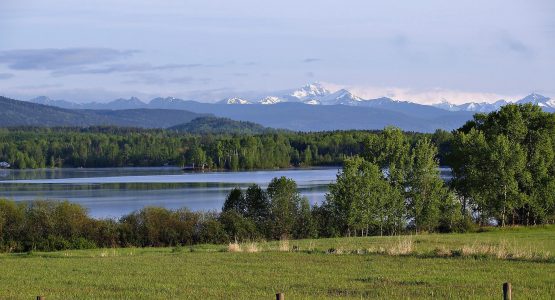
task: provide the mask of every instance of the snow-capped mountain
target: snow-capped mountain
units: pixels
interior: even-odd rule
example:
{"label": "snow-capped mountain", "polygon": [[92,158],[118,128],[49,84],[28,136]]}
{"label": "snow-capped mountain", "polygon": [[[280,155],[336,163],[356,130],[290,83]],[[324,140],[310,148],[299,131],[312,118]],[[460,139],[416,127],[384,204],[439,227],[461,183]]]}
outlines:
{"label": "snow-capped mountain", "polygon": [[359,103],[365,100],[355,95],[349,91],[345,89],[341,89],[324,97],[320,100],[322,104],[327,105],[348,105],[355,106],[361,104]]}
{"label": "snow-capped mountain", "polygon": [[555,99],[551,99],[547,97],[540,95],[536,93],[533,93],[516,102],[519,104],[523,104],[530,103],[536,105],[537,105],[543,108],[547,108],[553,110],[555,109]]}
{"label": "snow-capped mountain", "polygon": [[315,99],[313,99],[309,100],[303,101],[304,104],[313,105],[320,105],[321,103],[320,101]]}
{"label": "snow-capped mountain", "polygon": [[186,102],[184,100],[173,97],[169,97],[161,98],[163,97],[159,97],[152,99],[148,104],[147,103],[148,107],[166,109],[174,109]]}
{"label": "snow-capped mountain", "polygon": [[258,101],[259,104],[268,105],[275,104],[283,102],[287,102],[288,101],[284,99],[279,97],[273,96],[267,96]]}
{"label": "snow-capped mountain", "polygon": [[225,104],[258,104],[269,105],[286,102],[296,102],[314,105],[354,105],[365,100],[355,95],[346,89],[342,89],[332,93],[332,92],[319,83],[312,83],[291,91],[286,94],[281,96],[267,96],[255,101],[239,98],[232,98],[219,102]]}
{"label": "snow-capped mountain", "polygon": [[442,99],[442,101],[440,103],[432,104],[432,106],[445,110],[450,111],[460,111],[461,109],[458,105],[454,104],[451,103],[444,99]]}
{"label": "snow-capped mountain", "polygon": [[237,97],[233,97],[231,98],[225,99],[219,102],[221,104],[240,105],[248,104],[252,104],[252,102],[248,100]]}
{"label": "snow-capped mountain", "polygon": [[[382,97],[374,99],[366,100],[365,100],[358,105],[362,105],[361,106],[373,107],[388,106],[397,103],[409,103],[411,102],[404,101],[400,101],[396,100],[386,97]],[[411,103],[414,104],[416,103]]]}
{"label": "snow-capped mountain", "polygon": [[484,102],[476,103],[478,102],[473,102],[462,104],[457,106],[460,110],[464,111],[479,112],[483,112],[485,113],[494,111],[499,109],[503,106],[507,104],[508,104],[508,102],[502,99],[497,101],[493,103]]}
{"label": "snow-capped mountain", "polygon": [[[356,95],[347,89],[329,90],[317,82],[300,88],[265,94],[257,94],[251,98],[237,95],[215,103],[207,103],[168,97],[157,97],[146,103],[135,97],[128,99],[119,99],[105,103],[94,102],[78,104],[62,100],[53,100],[46,97],[40,97],[30,100],[37,103],[72,109],[114,110],[143,109],[153,109],[153,113],[160,109],[168,109],[179,115],[181,111],[212,115],[257,123],[270,127],[305,131],[349,129],[379,129],[392,124],[408,131],[431,132],[438,128],[449,130],[457,128],[472,118],[475,112],[489,112],[497,110],[502,106],[514,102],[521,104],[530,103],[541,106],[544,111],[555,112],[555,100],[534,93],[517,101],[500,100],[492,103],[474,101],[462,104],[453,104],[446,101],[433,105],[426,105],[384,97],[373,99],[366,99]],[[115,115],[126,112],[116,112]]]}
{"label": "snow-capped mountain", "polygon": [[[256,98],[231,97],[215,103],[221,105],[275,105],[288,102],[311,105],[339,105],[385,109],[408,114],[429,115],[439,114],[443,111],[455,112],[488,113],[497,110],[508,103],[515,102],[519,104],[529,103],[540,106],[544,111],[555,112],[555,100],[535,93],[529,95],[517,101],[499,100],[493,103],[483,102],[471,102],[460,104],[454,104],[444,100],[438,104],[427,105],[406,101],[397,100],[386,97],[371,99],[365,99],[346,89],[341,89],[333,92],[320,83],[311,83],[297,89],[287,90]],[[204,104],[191,100],[184,100],[173,97],[157,97],[146,103],[135,97],[127,99],[118,99],[105,103],[94,102],[84,103],[75,103],[63,100],[53,100],[45,96],[40,96],[29,101],[35,103],[71,109],[102,109],[117,110],[143,108],[170,109],[188,109]]]}
{"label": "snow-capped mountain", "polygon": [[507,102],[503,100],[500,100],[494,103],[480,102],[470,102],[462,104],[456,105],[458,104],[453,104],[444,100],[443,101],[432,106],[443,109],[449,111],[459,111],[482,112],[488,112],[493,111],[499,109],[503,105],[507,104]]}
{"label": "snow-capped mountain", "polygon": [[[483,102],[471,102],[460,104],[459,105],[450,103],[445,100],[432,106],[450,111],[463,111],[478,112],[487,113],[498,110],[503,106],[508,104],[512,102],[501,99],[493,103]],[[546,111],[552,112],[555,111],[555,101],[547,97],[535,93],[529,95],[515,102],[518,104],[524,104],[529,103],[540,106]]]}
{"label": "snow-capped mountain", "polygon": [[479,112],[483,112],[485,113],[494,111],[509,103],[505,100],[499,100],[493,103],[483,102],[470,102],[458,105],[450,103],[445,100],[437,104],[433,104],[433,106],[446,110],[451,111],[462,111]]}
{"label": "snow-capped mountain", "polygon": [[183,101],[183,100],[173,97],[168,97],[164,98],[160,97],[158,97],[153,99],[148,103],[151,104],[169,104]]}
{"label": "snow-capped mountain", "polygon": [[292,91],[288,96],[298,99],[300,101],[307,101],[322,98],[327,96],[331,94],[331,92],[319,83],[310,83],[299,89]]}

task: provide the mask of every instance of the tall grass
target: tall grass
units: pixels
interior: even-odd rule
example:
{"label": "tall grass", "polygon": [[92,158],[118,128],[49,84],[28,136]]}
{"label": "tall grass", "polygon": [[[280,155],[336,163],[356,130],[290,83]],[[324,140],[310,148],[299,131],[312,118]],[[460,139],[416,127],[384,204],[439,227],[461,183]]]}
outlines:
{"label": "tall grass", "polygon": [[[350,243],[346,241],[340,246],[321,249],[316,248],[315,243],[316,240],[302,241],[292,241],[285,239],[275,242],[264,242],[230,243],[227,248],[227,252],[246,252],[250,253],[265,252],[297,252],[314,253],[316,252],[339,255],[351,254],[362,255],[367,254],[393,256],[441,257],[443,258],[456,257],[491,258],[503,260],[517,260],[551,262],[555,262],[555,258],[550,251],[542,249],[535,249],[532,244],[525,247],[516,243],[509,243],[505,238],[495,243],[487,241],[482,241],[476,240],[471,243],[467,243],[453,247],[448,244],[442,244],[431,249],[427,244],[422,244],[421,240],[417,240],[415,236],[400,236],[386,239],[381,243],[373,243],[371,238],[366,238],[369,242],[368,246],[364,248],[364,243]],[[301,248],[301,244],[306,246]]]}

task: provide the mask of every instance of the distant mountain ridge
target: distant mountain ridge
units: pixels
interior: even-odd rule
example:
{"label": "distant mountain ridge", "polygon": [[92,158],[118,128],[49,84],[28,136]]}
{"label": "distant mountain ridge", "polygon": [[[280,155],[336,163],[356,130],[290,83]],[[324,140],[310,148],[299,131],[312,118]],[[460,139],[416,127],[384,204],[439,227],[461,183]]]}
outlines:
{"label": "distant mountain ridge", "polygon": [[[422,111],[428,108],[434,108],[454,112],[462,111],[486,113],[497,110],[501,107],[511,102],[504,100],[499,100],[493,103],[483,102],[470,102],[462,104],[453,104],[444,100],[438,104],[426,105],[413,102],[396,100],[386,97],[371,99],[365,99],[346,89],[342,89],[332,92],[319,83],[311,83],[300,88],[282,92],[284,95],[269,95],[254,99],[250,99],[239,97],[232,97],[221,100],[215,103],[230,105],[273,105],[288,102],[316,105],[339,105],[382,108],[397,111],[410,108]],[[45,96],[41,96],[30,100],[29,102],[71,109],[106,109],[113,110],[147,108],[181,109],[194,100],[183,100],[175,97],[155,98],[146,103],[135,97],[127,99],[118,99],[106,103],[92,102],[79,104],[64,100],[53,100]],[[530,103],[541,106],[546,111],[555,113],[555,100],[535,93],[533,93],[521,99],[515,103]],[[430,113],[436,111],[431,109]]]}
{"label": "distant mountain ridge", "polygon": [[[443,101],[433,106],[450,111],[464,111],[479,112],[488,113],[497,110],[511,102],[502,99],[492,103],[484,102],[470,102],[458,105],[452,104],[446,101]],[[520,104],[525,104],[529,103],[531,104],[540,106],[544,111],[551,112],[555,112],[555,100],[549,98],[535,93],[529,95],[513,103]]]}
{"label": "distant mountain ridge", "polygon": [[0,127],[29,126],[49,127],[62,126],[85,127],[90,126],[107,125],[127,127],[158,128],[165,128],[190,121],[196,118],[201,117],[206,115],[183,110],[149,109],[94,110],[80,109],[69,109],[46,105],[33,103],[25,101],[20,101],[0,96]]}
{"label": "distant mountain ridge", "polygon": [[[382,129],[387,126],[395,126],[407,131],[432,132],[438,129],[451,130],[459,127],[472,118],[475,112],[491,112],[510,102],[503,100],[492,103],[468,103],[457,105],[444,102],[434,105],[426,105],[384,97],[373,99],[365,99],[356,95],[347,89],[342,89],[332,92],[319,83],[312,83],[295,90],[288,90],[253,99],[249,98],[233,97],[214,103],[207,103],[170,97],[160,97],[144,102],[137,98],[119,99],[106,103],[95,102],[78,104],[62,100],[53,100],[46,97],[40,97],[30,100],[51,107],[61,107],[74,112],[90,111],[82,120],[88,120],[95,110],[102,111],[99,120],[107,119],[115,125],[126,124],[133,126],[165,128],[188,122],[192,119],[177,123],[172,122],[180,118],[179,111],[185,111],[195,114],[211,115],[222,118],[227,118],[237,121],[253,122],[265,127],[278,128],[299,131],[343,130],[356,129]],[[555,112],[555,100],[533,93],[515,103],[532,103],[540,106],[546,111]],[[164,123],[164,116],[147,116],[150,110],[168,110],[168,116],[175,116]],[[77,120],[75,124],[101,122],[97,120],[84,121]],[[120,110],[125,110],[126,116],[117,115]],[[138,120],[131,120],[132,113]]]}
{"label": "distant mountain ridge", "polygon": [[[147,104],[147,108],[125,109],[98,109],[69,109],[4,98],[0,98],[0,127],[11,126],[76,126],[81,127],[101,125],[153,128],[166,128],[189,122],[200,116],[212,115],[239,121],[253,122],[265,127],[276,128],[298,131],[320,131],[357,129],[370,130],[380,130],[387,126],[395,126],[407,131],[432,132],[438,129],[451,130],[459,127],[472,117],[472,113],[464,112],[451,112],[436,108],[417,104],[383,99],[382,105],[391,104],[391,108],[338,105],[310,105],[300,102],[286,102],[269,105],[237,105],[204,103],[167,98],[162,98]],[[129,103],[143,106],[137,100],[130,99]],[[119,107],[122,101],[112,107]]]}

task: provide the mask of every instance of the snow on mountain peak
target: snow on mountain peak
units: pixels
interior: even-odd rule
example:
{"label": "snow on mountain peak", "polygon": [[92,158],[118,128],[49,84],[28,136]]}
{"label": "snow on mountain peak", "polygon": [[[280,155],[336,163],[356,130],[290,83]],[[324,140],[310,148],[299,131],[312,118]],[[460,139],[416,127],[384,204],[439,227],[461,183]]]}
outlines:
{"label": "snow on mountain peak", "polygon": [[225,99],[219,103],[227,104],[238,105],[251,104],[253,103],[249,101],[238,97],[234,97],[226,99]]}
{"label": "snow on mountain peak", "polygon": [[[446,101],[441,102],[433,105],[434,106],[443,109],[451,111],[461,111],[480,112],[487,113],[498,110],[502,107],[510,103],[504,99],[500,99],[492,103],[488,102],[469,102],[461,104],[452,104]],[[555,109],[555,101],[541,95],[533,93],[520,100],[516,101],[517,104],[521,104],[530,103],[542,107],[550,109]]]}
{"label": "snow on mountain peak", "polygon": [[279,97],[273,96],[268,96],[266,97],[265,97],[258,102],[261,104],[267,105],[276,104],[281,102],[285,102],[285,100]]}
{"label": "snow on mountain peak", "polygon": [[162,98],[162,100],[169,103],[177,102],[181,99],[178,99],[174,97],[165,97],[167,98]]}
{"label": "snow on mountain peak", "polygon": [[357,101],[362,101],[363,99],[355,95],[349,91],[345,89],[342,89],[338,91],[334,94],[337,94],[337,99],[347,99]]}
{"label": "snow on mountain peak", "polygon": [[323,98],[321,102],[324,104],[333,105],[341,104],[346,105],[352,105],[359,102],[363,101],[365,100],[355,95],[349,91],[345,89],[341,89]]}
{"label": "snow on mountain peak", "polygon": [[320,105],[321,103],[321,101],[314,99],[311,99],[303,101],[304,104],[313,105]]}
{"label": "snow on mountain peak", "polygon": [[[517,102],[517,103],[522,104],[527,103],[531,103],[535,105],[544,106],[549,106],[549,103],[551,99],[542,95],[535,93],[533,93],[529,95],[518,101]],[[551,106],[550,106],[550,107],[555,108]]]}
{"label": "snow on mountain peak", "polygon": [[313,97],[322,97],[331,94],[331,92],[320,84],[321,83],[310,83],[312,84],[308,84],[301,88],[292,92],[290,96],[294,97],[300,100],[306,100],[306,98]]}
{"label": "snow on mountain peak", "polygon": [[459,111],[462,109],[457,105],[453,104],[447,101],[446,99],[442,98],[440,102],[435,104],[432,104],[432,106],[442,109],[450,111]]}

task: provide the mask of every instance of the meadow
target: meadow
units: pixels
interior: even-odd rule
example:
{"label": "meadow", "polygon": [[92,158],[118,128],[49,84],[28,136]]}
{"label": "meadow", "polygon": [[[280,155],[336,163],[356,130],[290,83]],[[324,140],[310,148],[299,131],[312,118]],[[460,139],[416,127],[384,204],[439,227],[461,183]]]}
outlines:
{"label": "meadow", "polygon": [[164,299],[173,298],[208,299],[273,299],[276,292],[285,292],[286,299],[367,298],[445,298],[488,299],[501,297],[502,282],[512,282],[514,299],[552,299],[555,295],[555,225],[528,228],[487,229],[482,232],[459,234],[426,234],[415,236],[340,238],[220,245],[198,245],[190,247],[140,248],[125,248],[0,254],[0,299],[32,299],[40,294],[49,299],[135,298]]}

